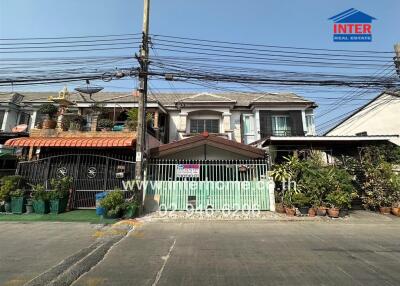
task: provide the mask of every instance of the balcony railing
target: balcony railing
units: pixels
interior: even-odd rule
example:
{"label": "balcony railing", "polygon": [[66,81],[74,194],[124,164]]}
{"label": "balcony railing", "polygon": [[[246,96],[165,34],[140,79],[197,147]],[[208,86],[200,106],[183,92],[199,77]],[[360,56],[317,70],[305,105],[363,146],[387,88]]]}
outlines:
{"label": "balcony railing", "polygon": [[261,133],[261,138],[263,138],[271,136],[305,136],[305,135],[304,131],[296,132],[293,131],[295,130],[287,129],[285,130],[272,130],[271,133]]}

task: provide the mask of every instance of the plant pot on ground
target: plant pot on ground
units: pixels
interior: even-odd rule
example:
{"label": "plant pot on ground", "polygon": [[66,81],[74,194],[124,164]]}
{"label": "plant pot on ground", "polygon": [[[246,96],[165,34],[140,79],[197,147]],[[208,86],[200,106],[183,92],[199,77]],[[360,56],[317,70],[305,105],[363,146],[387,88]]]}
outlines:
{"label": "plant pot on ground", "polygon": [[72,178],[70,177],[64,177],[61,179],[53,179],[50,181],[50,185],[52,189],[49,193],[50,212],[53,213],[57,214],[65,212],[68,202],[69,191],[72,186]]}
{"label": "plant pot on ground", "polygon": [[349,215],[349,209],[348,207],[344,207],[340,209],[340,213],[339,214],[340,217],[345,217]]}
{"label": "plant pot on ground", "polygon": [[310,203],[311,199],[305,194],[300,192],[292,195],[292,202],[299,210],[302,215],[307,215],[308,213]]}
{"label": "plant pot on ground", "polygon": [[135,218],[137,215],[139,209],[139,205],[137,203],[133,202],[128,202],[124,204],[122,208],[124,209],[124,218],[130,219],[131,218]]}
{"label": "plant pot on ground", "polygon": [[332,208],[328,208],[327,211],[329,217],[333,218],[337,218],[339,217],[340,209],[335,207],[330,207]]}
{"label": "plant pot on ground", "polygon": [[316,211],[318,216],[326,216],[327,210],[328,209],[324,206],[321,206],[317,207]]}
{"label": "plant pot on ground", "polygon": [[379,207],[379,212],[382,214],[386,215],[391,213],[391,207],[386,206],[383,206]]}
{"label": "plant pot on ground", "polygon": [[26,204],[26,214],[30,214],[33,213],[33,204],[32,199],[27,199]]}
{"label": "plant pot on ground", "polygon": [[312,207],[310,208],[309,208],[308,212],[308,216],[311,217],[315,217],[317,213],[317,212],[316,208]]}
{"label": "plant pot on ground", "polygon": [[55,129],[55,128],[57,125],[57,121],[56,121],[52,118],[57,114],[58,110],[58,109],[54,104],[50,103],[44,103],[46,104],[42,104],[38,110],[39,113],[47,115],[47,118],[43,120],[42,128],[45,129]]}
{"label": "plant pot on ground", "polygon": [[48,196],[49,196],[48,192],[46,192],[44,185],[40,184],[34,186],[32,186],[33,190],[32,192],[33,202],[32,200],[34,212],[40,214],[47,214],[49,211],[49,205]]}
{"label": "plant pot on ground", "polygon": [[26,199],[25,198],[25,194],[23,190],[21,189],[17,189],[17,190],[10,192],[11,200],[11,210],[13,214],[21,214],[25,212],[25,203]]}
{"label": "plant pot on ground", "polygon": [[11,212],[11,193],[16,191],[18,189],[22,188],[24,185],[24,181],[22,177],[17,175],[12,175],[14,176],[5,176],[1,178],[0,197],[0,201],[4,201],[4,207],[6,212]]}
{"label": "plant pot on ground", "polygon": [[400,216],[400,207],[392,207],[391,210],[392,214],[396,216]]}
{"label": "plant pot on ground", "polygon": [[283,204],[284,203],[276,203],[275,207],[275,211],[278,213],[285,213],[285,208]]}
{"label": "plant pot on ground", "polygon": [[292,206],[287,206],[286,205],[285,210],[286,215],[291,216],[295,216],[296,212],[296,208]]}

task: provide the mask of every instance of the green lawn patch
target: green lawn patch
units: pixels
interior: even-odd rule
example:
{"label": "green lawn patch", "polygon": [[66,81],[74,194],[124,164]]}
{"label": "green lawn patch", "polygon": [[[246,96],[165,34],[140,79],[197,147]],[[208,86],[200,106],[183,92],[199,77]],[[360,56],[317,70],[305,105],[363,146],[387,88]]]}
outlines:
{"label": "green lawn patch", "polygon": [[116,219],[103,219],[96,214],[95,210],[73,210],[73,211],[57,214],[10,214],[0,213],[0,221],[15,221],[28,222],[43,221],[66,222],[83,222],[109,224],[116,222]]}

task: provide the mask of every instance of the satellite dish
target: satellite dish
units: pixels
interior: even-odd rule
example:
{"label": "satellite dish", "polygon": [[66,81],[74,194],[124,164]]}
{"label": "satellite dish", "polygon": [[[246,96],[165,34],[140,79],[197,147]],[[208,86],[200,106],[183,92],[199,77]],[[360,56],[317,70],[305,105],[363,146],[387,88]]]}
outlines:
{"label": "satellite dish", "polygon": [[84,94],[88,94],[90,98],[91,99],[92,99],[92,95],[104,89],[103,87],[92,85],[90,85],[90,81],[88,80],[86,80],[86,86],[81,86],[74,89],[79,92]]}
{"label": "satellite dish", "polygon": [[27,124],[20,124],[22,125],[18,125],[14,127],[13,127],[11,131],[14,133],[25,132],[27,130],[28,126]]}

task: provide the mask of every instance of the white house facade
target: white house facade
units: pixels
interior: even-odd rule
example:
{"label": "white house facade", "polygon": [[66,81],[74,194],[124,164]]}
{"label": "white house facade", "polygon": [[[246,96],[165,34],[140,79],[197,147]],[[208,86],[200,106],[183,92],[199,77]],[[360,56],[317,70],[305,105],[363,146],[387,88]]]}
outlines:
{"label": "white house facade", "polygon": [[[364,135],[372,136],[377,135],[385,136],[392,135],[400,136],[400,92],[395,92],[387,91],[382,93],[334,127],[324,134],[327,136]],[[399,137],[394,137],[390,141],[400,146],[400,141]]]}

